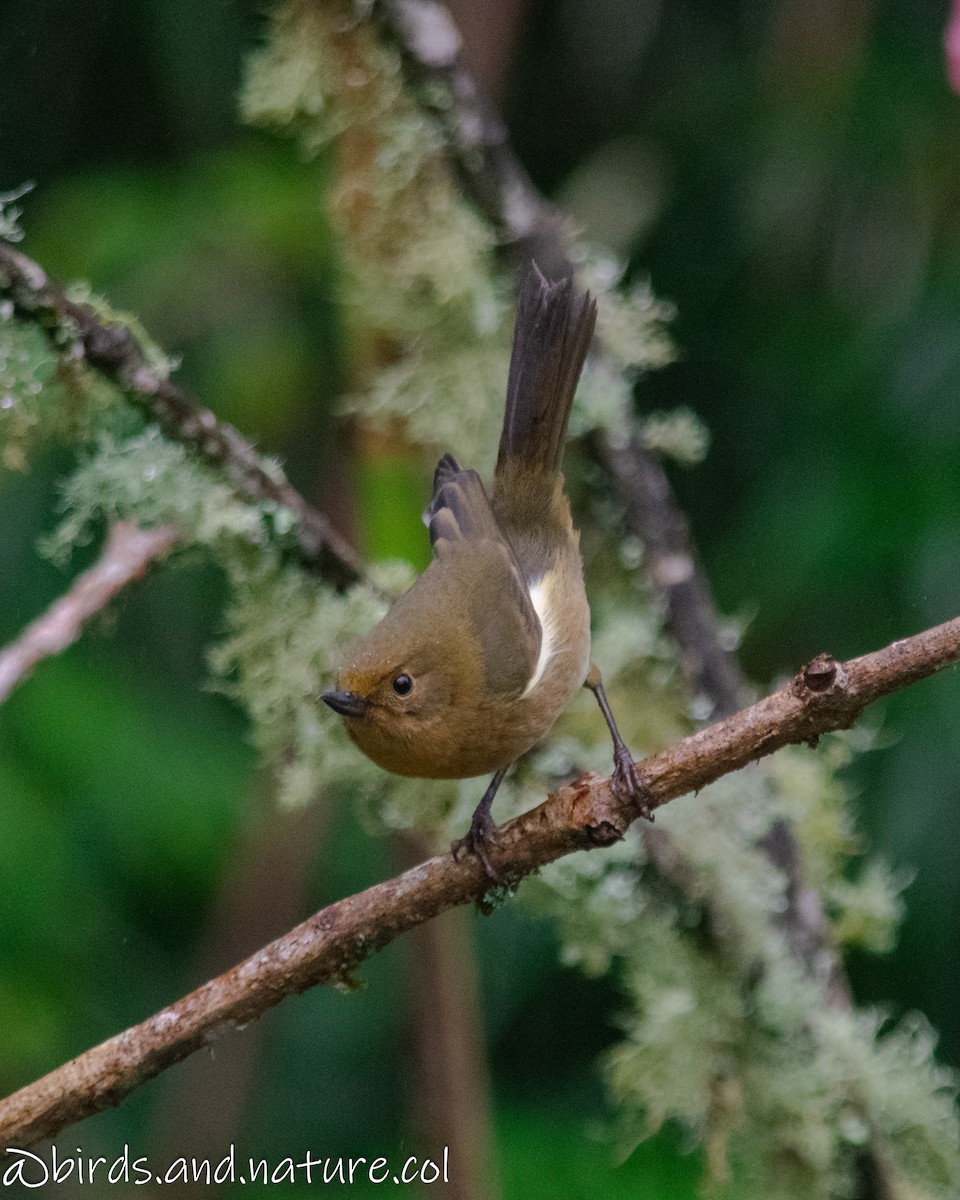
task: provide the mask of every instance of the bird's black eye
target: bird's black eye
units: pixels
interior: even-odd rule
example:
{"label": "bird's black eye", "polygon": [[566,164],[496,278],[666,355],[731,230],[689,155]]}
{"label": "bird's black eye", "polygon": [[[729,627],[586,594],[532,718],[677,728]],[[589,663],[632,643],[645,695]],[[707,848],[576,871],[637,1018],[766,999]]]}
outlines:
{"label": "bird's black eye", "polygon": [[413,681],[409,675],[403,673],[394,678],[392,685],[396,694],[400,696],[405,696],[409,694],[413,687]]}

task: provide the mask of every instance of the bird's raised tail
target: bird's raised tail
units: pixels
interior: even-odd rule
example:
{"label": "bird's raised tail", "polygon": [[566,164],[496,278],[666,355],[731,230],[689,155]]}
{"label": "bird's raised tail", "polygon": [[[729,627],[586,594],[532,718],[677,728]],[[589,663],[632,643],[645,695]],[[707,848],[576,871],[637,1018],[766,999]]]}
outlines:
{"label": "bird's raised tail", "polygon": [[559,471],[573,397],[595,327],[597,306],[588,293],[578,293],[570,276],[556,282],[547,281],[534,262],[521,290],[517,305],[515,332],[508,381],[506,405],[496,470],[499,476],[511,463],[552,475]]}

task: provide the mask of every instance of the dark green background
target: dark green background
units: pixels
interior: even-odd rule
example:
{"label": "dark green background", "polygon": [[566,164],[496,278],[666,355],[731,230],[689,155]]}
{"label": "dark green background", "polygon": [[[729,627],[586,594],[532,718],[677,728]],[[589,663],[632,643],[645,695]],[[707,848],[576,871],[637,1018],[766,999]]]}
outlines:
{"label": "dark green background", "polygon": [[[960,100],[948,92],[940,52],[944,4],[665,3],[571,2],[531,7],[505,91],[505,108],[518,149],[541,187],[568,196],[609,147],[625,182],[621,210],[639,203],[647,216],[626,239],[631,271],[676,303],[679,362],[638,385],[640,410],[690,405],[714,435],[708,462],[674,477],[722,610],[749,618],[741,660],[762,686],[822,650],[851,656],[955,615],[960,587],[960,207]],[[329,418],[347,374],[339,343],[335,248],[319,214],[323,172],[302,166],[292,145],[237,127],[234,99],[243,57],[263,28],[258,6],[197,0],[7,2],[0,12],[0,191],[36,180],[25,206],[26,249],[62,278],[85,278],[113,301],[138,313],[161,345],[183,357],[181,380],[220,414],[287,458],[296,483],[331,504]],[[346,804],[275,850],[271,868],[295,899],[264,912],[255,889],[250,927],[217,946],[217,898],[237,891],[231,865],[270,826],[239,714],[204,688],[203,648],[220,628],[221,579],[197,561],[153,577],[65,657],[44,665],[0,713],[0,1089],[7,1091],[149,1013],[311,909],[393,870],[388,850],[359,830]],[[557,969],[550,932],[515,905],[476,926],[496,1098],[501,1172],[507,1195],[547,1195],[688,1194],[697,1165],[661,1139],[616,1173],[584,1130],[601,1112],[593,1054],[612,1037],[613,989]],[[860,998],[925,1011],[942,1034],[942,1058],[960,1065],[958,902],[960,680],[952,670],[893,699],[870,716],[879,744],[848,771],[868,844],[915,873],[901,945],[891,957],[851,964]],[[347,997],[320,991],[289,1002],[239,1039],[257,1060],[230,1095],[242,1147],[279,1157],[321,1143],[343,1153],[394,1152],[408,1143],[403,945],[364,968],[365,990]],[[36,537],[55,523],[56,478],[71,465],[66,450],[50,449],[28,476],[0,474],[0,642],[9,638],[63,589],[66,576],[35,556]],[[143,1089],[122,1107],[60,1140],[109,1154],[127,1138],[138,1153],[175,1143],[184,1095],[201,1086],[225,1109],[226,1048]],[[605,225],[587,202],[578,211],[589,235]]]}

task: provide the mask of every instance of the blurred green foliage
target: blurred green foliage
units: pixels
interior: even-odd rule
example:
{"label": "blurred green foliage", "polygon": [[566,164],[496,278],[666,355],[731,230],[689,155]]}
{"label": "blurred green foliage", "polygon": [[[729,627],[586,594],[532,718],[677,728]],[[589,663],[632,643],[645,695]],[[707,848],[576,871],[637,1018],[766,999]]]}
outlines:
{"label": "blurred green foliage", "polygon": [[[947,92],[938,49],[946,7],[899,0],[860,6],[855,19],[783,0],[705,5],[569,1],[536,6],[518,54],[506,108],[519,150],[542,186],[565,193],[589,236],[608,237],[609,217],[581,181],[615,179],[638,218],[618,234],[636,273],[676,303],[680,361],[637,387],[640,410],[692,408],[709,427],[713,445],[704,465],[674,477],[722,607],[749,618],[742,657],[751,674],[765,682],[823,649],[853,655],[955,614],[960,588],[960,421],[955,396],[960,368],[960,217],[955,202],[960,101]],[[61,278],[82,278],[141,318],[161,345],[184,356],[180,379],[208,405],[290,463],[292,477],[333,507],[348,482],[328,432],[344,378],[336,247],[292,147],[236,128],[235,101],[242,58],[260,31],[260,7],[241,3],[14,0],[0,14],[0,191],[36,179],[26,210],[27,250]],[[204,691],[203,650],[222,630],[223,583],[213,568],[187,562],[128,594],[80,646],[42,668],[0,711],[0,1089],[9,1091],[201,982],[198,963],[215,899],[260,802],[240,719],[226,700]],[[611,1039],[616,997],[602,982],[572,988],[543,926],[512,908],[477,926],[495,1079],[504,1194],[693,1196],[700,1166],[667,1136],[647,1144],[619,1171],[582,1130],[601,1110],[593,1058]],[[955,753],[960,697],[956,672],[890,700],[872,750],[851,767],[872,841],[893,863],[915,869],[901,945],[890,958],[854,963],[861,996],[925,1011],[942,1035],[942,1057],[960,1064],[957,1011],[960,811]],[[403,1019],[393,998],[405,975],[402,947],[364,968],[361,994],[310,993],[262,1022],[259,1077],[241,1126],[250,1146],[276,1157],[323,1141],[346,1154],[405,1145]],[[0,643],[61,592],[68,576],[34,554],[36,539],[56,523],[56,481],[70,464],[53,446],[24,474],[0,471]],[[344,804],[331,817],[303,911],[380,878],[391,866]],[[178,1087],[176,1073],[84,1127],[83,1149],[159,1145]],[[395,482],[388,468],[356,484],[372,511]],[[417,515],[416,481],[404,476],[411,522]],[[370,552],[381,554],[385,535],[372,526]],[[568,1023],[554,1010],[561,980]]]}

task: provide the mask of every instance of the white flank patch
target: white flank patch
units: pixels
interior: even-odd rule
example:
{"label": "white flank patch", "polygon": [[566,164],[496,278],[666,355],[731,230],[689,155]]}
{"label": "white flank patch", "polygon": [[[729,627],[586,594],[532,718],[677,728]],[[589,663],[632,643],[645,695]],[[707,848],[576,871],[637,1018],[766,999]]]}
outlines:
{"label": "white flank patch", "polygon": [[540,681],[555,647],[557,630],[550,603],[548,576],[544,576],[529,588],[530,598],[539,620],[541,628],[541,645],[535,670],[522,695],[524,697],[530,694]]}

